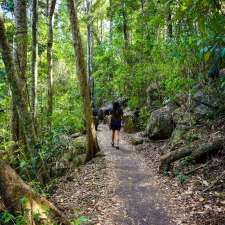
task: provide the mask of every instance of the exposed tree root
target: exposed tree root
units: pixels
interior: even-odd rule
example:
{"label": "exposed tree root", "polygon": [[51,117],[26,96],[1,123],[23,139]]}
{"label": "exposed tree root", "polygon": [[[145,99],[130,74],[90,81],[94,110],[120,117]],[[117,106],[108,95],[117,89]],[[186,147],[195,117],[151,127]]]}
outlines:
{"label": "exposed tree root", "polygon": [[200,169],[201,169],[207,166],[209,164],[207,163],[204,164],[199,166],[185,173],[184,174],[184,175],[188,175],[193,173]]}
{"label": "exposed tree root", "polygon": [[[46,224],[51,225],[55,224],[66,225],[72,225],[61,212],[51,203],[46,199],[37,194],[18,176],[14,170],[3,161],[0,160],[0,195],[2,198],[4,203],[7,208],[12,210],[22,212],[26,212],[26,215],[28,224],[36,224],[41,225]],[[34,215],[38,215],[38,221],[34,221]],[[21,198],[25,199],[21,205]]]}
{"label": "exposed tree root", "polygon": [[168,171],[170,167],[171,163],[183,158],[189,156],[189,160],[194,163],[195,162],[200,160],[206,156],[216,152],[223,148],[224,140],[218,139],[220,140],[216,140],[212,143],[208,144],[203,144],[197,147],[197,149],[194,147],[186,147],[179,149],[180,150],[170,152],[162,156],[161,157],[159,171],[160,169],[160,172]]}

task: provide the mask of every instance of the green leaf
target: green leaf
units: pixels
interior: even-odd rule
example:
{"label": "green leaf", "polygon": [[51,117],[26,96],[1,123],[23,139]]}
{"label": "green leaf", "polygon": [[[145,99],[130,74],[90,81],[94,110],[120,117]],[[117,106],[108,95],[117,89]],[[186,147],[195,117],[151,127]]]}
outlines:
{"label": "green leaf", "polygon": [[204,54],[204,59],[206,63],[209,59],[210,57],[210,52],[208,52]]}
{"label": "green leaf", "polygon": [[5,224],[13,220],[14,216],[13,218],[13,215],[8,212],[2,212],[4,213],[0,213],[0,222],[4,222],[2,223]]}
{"label": "green leaf", "polygon": [[24,168],[27,164],[25,160],[20,160],[19,165],[20,168]]}
{"label": "green leaf", "polygon": [[20,205],[22,205],[22,206],[27,203],[28,199],[24,196],[20,198],[19,201]]}
{"label": "green leaf", "polygon": [[83,223],[88,221],[88,220],[85,216],[81,216],[79,219],[80,222]]}

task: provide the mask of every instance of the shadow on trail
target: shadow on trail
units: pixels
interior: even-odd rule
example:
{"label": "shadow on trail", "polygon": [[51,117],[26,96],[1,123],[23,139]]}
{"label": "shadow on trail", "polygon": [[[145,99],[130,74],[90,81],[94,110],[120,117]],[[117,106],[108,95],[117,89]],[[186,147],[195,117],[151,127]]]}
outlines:
{"label": "shadow on trail", "polygon": [[138,155],[133,151],[133,146],[130,145],[123,140],[122,140],[119,151],[116,149],[110,146],[111,140],[110,141],[111,136],[110,132],[107,127],[101,126],[101,130],[98,134],[101,149],[106,155],[107,160],[111,163],[114,171],[116,175],[116,181],[115,194],[124,204],[124,211],[123,216],[119,217],[115,217],[113,221],[115,225],[170,225],[172,224],[164,208],[167,206],[166,202],[163,198],[158,186],[154,179],[153,175],[152,175],[147,167],[143,167],[143,163],[140,159]]}

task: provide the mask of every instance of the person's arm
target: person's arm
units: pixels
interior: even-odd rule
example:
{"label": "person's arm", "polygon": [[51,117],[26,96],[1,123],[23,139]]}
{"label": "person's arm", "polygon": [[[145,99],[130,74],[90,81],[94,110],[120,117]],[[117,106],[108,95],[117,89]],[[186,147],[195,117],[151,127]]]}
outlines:
{"label": "person's arm", "polygon": [[112,114],[110,117],[109,129],[111,130],[112,128]]}

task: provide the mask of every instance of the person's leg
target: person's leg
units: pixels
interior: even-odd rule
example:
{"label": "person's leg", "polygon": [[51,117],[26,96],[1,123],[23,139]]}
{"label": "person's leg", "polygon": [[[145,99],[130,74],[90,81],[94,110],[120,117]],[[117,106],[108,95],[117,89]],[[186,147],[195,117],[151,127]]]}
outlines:
{"label": "person's leg", "polygon": [[115,130],[112,130],[112,142],[111,143],[113,147],[114,145],[115,134]]}
{"label": "person's leg", "polygon": [[119,148],[120,135],[120,131],[118,130],[116,130],[116,147]]}

